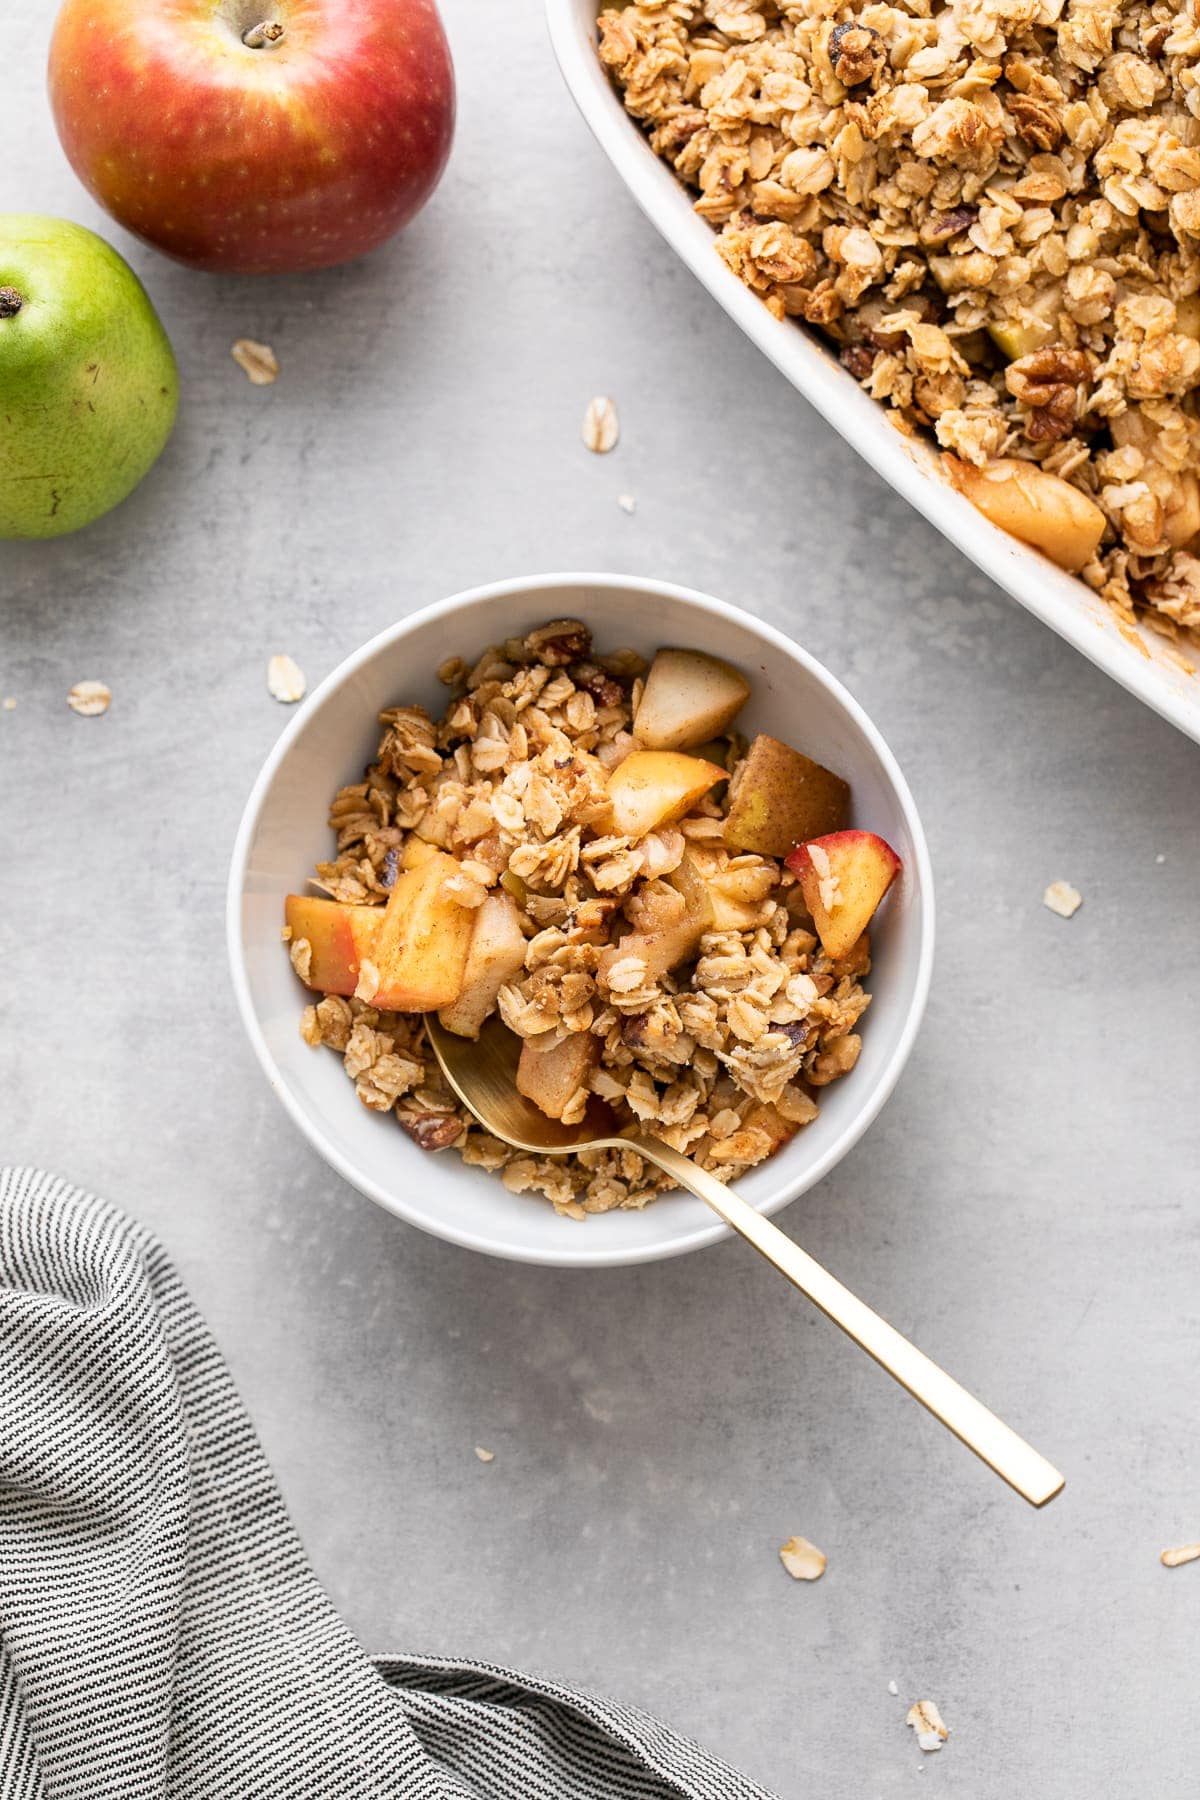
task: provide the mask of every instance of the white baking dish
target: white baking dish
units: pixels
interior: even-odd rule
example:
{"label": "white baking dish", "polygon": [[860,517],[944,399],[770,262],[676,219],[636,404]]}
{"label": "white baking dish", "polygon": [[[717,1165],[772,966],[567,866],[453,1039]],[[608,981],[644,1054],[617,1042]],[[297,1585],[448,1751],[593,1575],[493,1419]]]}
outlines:
{"label": "white baking dish", "polygon": [[1170,659],[1165,642],[1147,630],[1138,635],[1145,654],[1121,634],[1115,614],[1083,584],[993,526],[947,484],[932,446],[904,438],[814,334],[792,321],[777,321],[715,254],[713,229],[693,212],[690,194],[653,151],[612,87],[595,53],[598,0],[545,0],[551,38],[563,75],[588,125],[643,211],[713,296],[784,375],[870,465],[1001,587],[1121,684],[1189,736],[1200,742],[1200,677],[1190,677]]}

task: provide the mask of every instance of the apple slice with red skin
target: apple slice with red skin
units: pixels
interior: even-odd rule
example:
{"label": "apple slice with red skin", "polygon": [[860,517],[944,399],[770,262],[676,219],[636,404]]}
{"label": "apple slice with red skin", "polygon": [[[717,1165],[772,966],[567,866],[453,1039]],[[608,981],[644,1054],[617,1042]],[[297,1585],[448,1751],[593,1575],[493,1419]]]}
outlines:
{"label": "apple slice with red skin", "polygon": [[306,986],[326,994],[353,996],[359,980],[362,960],[373,956],[384,914],[384,908],[345,903],[314,896],[288,895],[285,901],[285,920],[294,941],[304,939],[310,944],[311,956]]}
{"label": "apple slice with red skin", "polygon": [[788,867],[795,873],[824,950],[833,961],[847,956],[864,932],[879,905],[901,869],[901,859],[884,839],[865,830],[849,829],[798,845],[785,859]]}

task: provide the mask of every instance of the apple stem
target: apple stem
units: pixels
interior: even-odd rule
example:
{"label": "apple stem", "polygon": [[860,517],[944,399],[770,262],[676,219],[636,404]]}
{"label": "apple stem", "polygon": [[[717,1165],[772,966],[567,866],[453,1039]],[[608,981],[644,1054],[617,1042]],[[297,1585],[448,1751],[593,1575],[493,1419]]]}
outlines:
{"label": "apple stem", "polygon": [[278,42],[284,36],[284,26],[276,21],[265,21],[250,28],[243,34],[242,41],[245,46],[252,49],[261,49]]}
{"label": "apple stem", "polygon": [[0,286],[0,319],[13,317],[20,312],[24,303],[22,294],[10,286]]}

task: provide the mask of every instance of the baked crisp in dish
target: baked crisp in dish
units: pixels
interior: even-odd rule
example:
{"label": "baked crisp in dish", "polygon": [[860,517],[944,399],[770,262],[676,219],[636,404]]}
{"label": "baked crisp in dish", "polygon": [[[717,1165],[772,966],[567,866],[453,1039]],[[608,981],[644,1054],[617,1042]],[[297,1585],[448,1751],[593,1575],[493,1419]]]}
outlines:
{"label": "baked crisp in dish", "polygon": [[1200,4],[1152,0],[910,0],[850,7],[833,0],[645,0],[600,14],[599,55],[654,148],[697,191],[696,210],[716,228],[719,254],[777,316],[807,320],[838,347],[843,364],[904,430],[933,434],[951,479],[994,521],[1078,573],[1131,625],[1136,615],[1165,635],[1200,641],[1200,503],[1196,397],[1200,354]]}
{"label": "baked crisp in dish", "polygon": [[592,1093],[726,1180],[761,1162],[816,1116],[819,1090],[855,1068],[871,958],[866,926],[900,866],[894,852],[872,833],[845,828],[851,792],[839,775],[772,737],[740,738],[733,725],[751,689],[737,669],[697,651],[660,650],[651,668],[633,653],[597,656],[582,622],[561,619],[485,652],[472,669],[456,658],[438,672],[452,693],[440,723],[415,705],[384,712],[379,749],[362,782],[340,789],[330,813],[337,854],[315,871],[322,897],[289,896],[284,933],[297,976],[323,995],[303,1011],[302,1036],[338,1052],[364,1106],[394,1117],[424,1150],[458,1149],[467,1163],[497,1171],[512,1192],[537,1191],[570,1216],[641,1206],[672,1183],[631,1149],[540,1160],[511,1150],[481,1129],[444,1085],[419,1015],[436,1009],[447,1028],[474,1037],[494,1010],[523,1041],[518,1085],[551,1117],[579,1121]]}

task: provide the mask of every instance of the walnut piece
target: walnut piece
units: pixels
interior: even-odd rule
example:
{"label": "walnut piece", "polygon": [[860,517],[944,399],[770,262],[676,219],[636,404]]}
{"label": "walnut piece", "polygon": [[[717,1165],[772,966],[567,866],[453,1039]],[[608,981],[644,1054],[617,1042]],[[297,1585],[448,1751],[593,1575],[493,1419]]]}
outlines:
{"label": "walnut piece", "polygon": [[453,1113],[428,1111],[408,1113],[399,1110],[396,1116],[401,1127],[423,1151],[436,1152],[449,1148],[458,1143],[463,1134],[464,1128],[462,1121]]}
{"label": "walnut piece", "polygon": [[1029,409],[1025,421],[1025,434],[1033,442],[1057,441],[1071,436],[1080,408],[1080,394],[1091,373],[1091,365],[1086,353],[1055,344],[1031,353],[1010,364],[1005,372],[1006,387],[1022,406]]}

